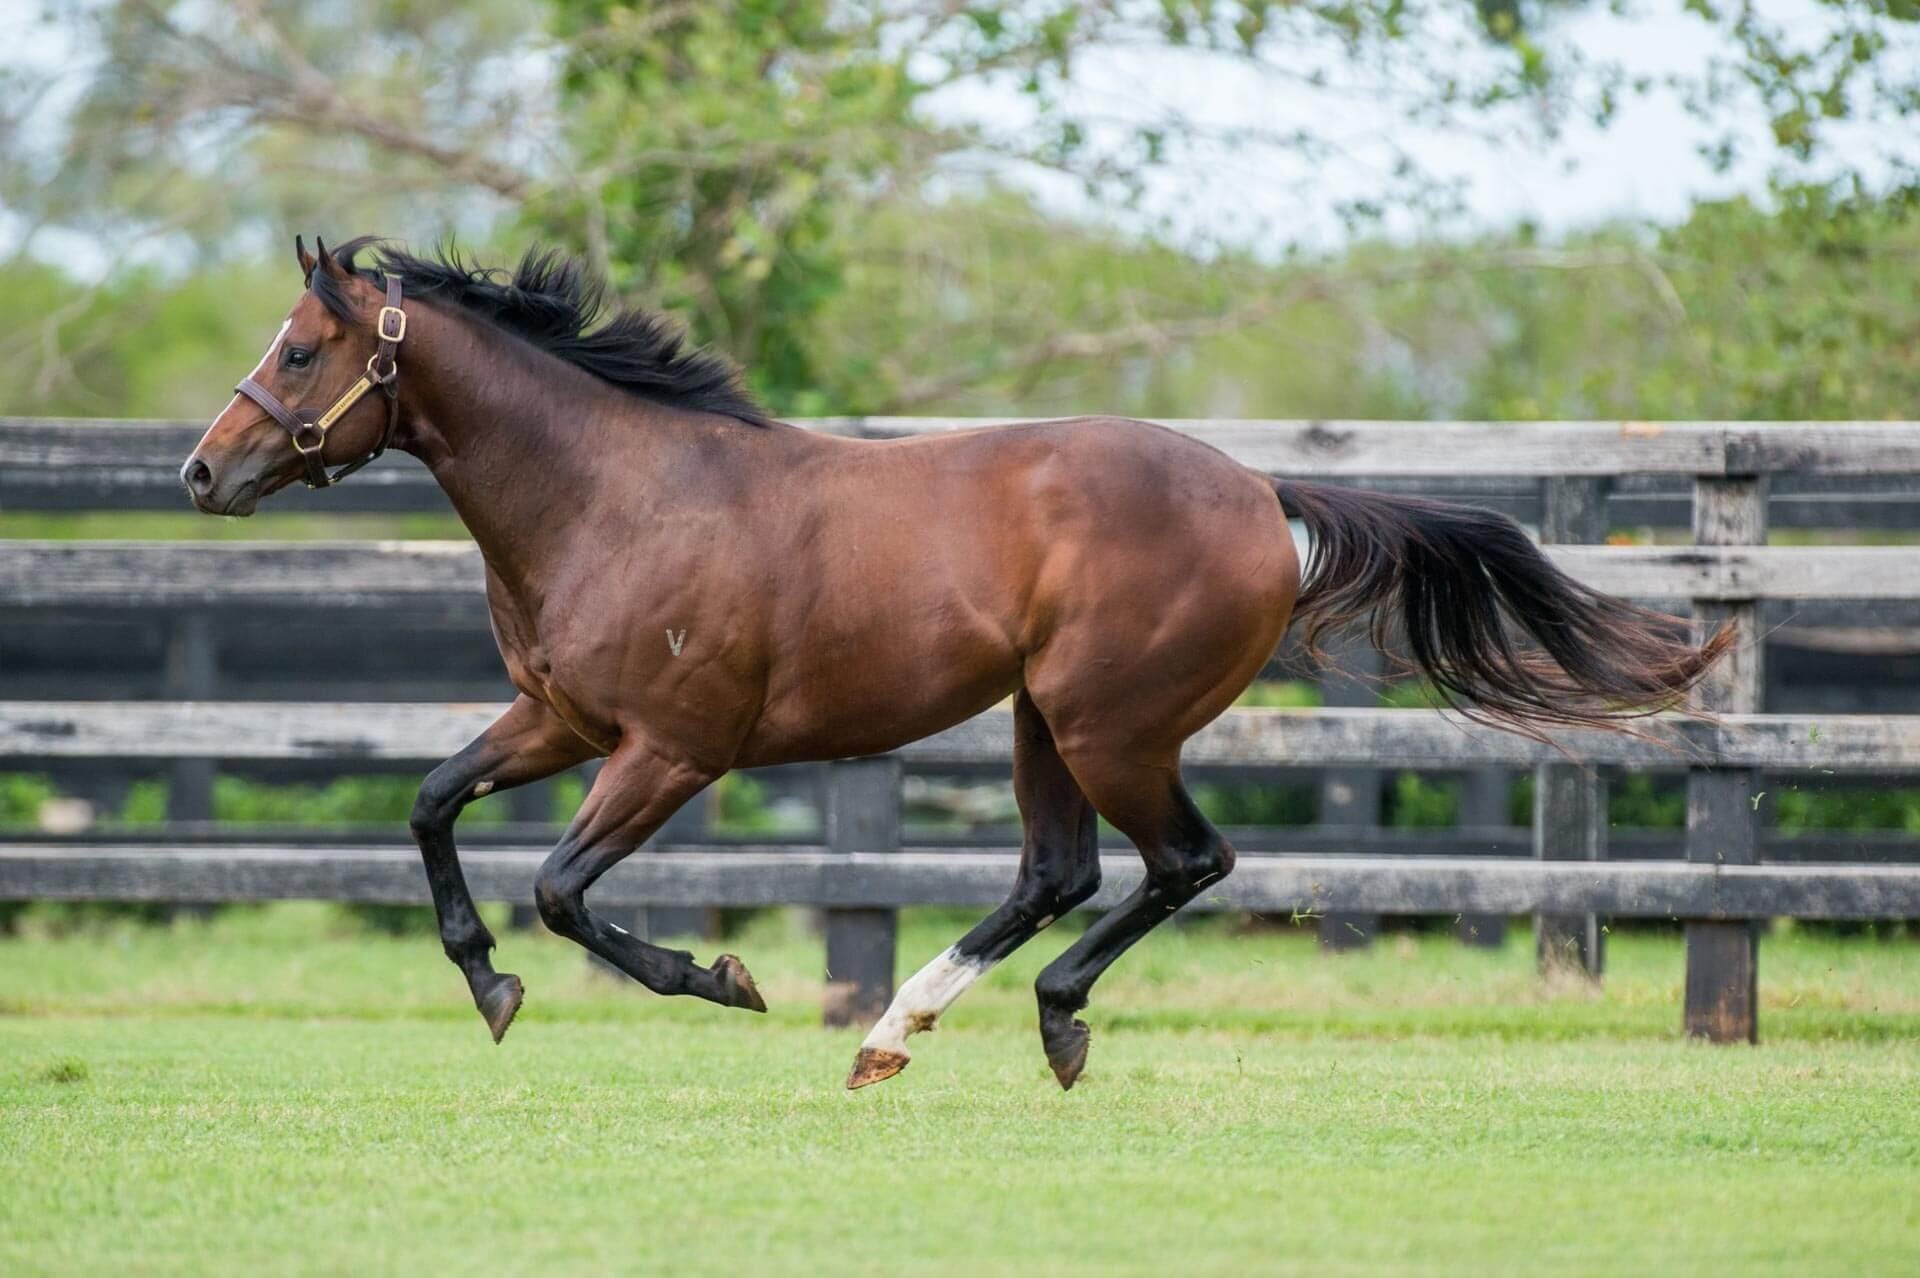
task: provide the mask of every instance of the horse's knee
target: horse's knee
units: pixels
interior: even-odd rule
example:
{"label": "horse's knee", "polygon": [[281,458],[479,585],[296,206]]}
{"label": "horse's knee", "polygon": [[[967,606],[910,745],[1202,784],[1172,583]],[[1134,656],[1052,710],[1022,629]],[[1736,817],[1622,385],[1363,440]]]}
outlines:
{"label": "horse's knee", "polygon": [[543,922],[552,931],[563,936],[574,936],[579,934],[584,913],[583,892],[561,872],[543,868],[537,877],[534,887],[534,898],[537,911]]}
{"label": "horse's knee", "polygon": [[436,773],[429,776],[421,785],[409,817],[409,828],[417,840],[444,833],[450,829],[461,808],[459,787],[442,778]]}
{"label": "horse's knee", "polygon": [[1100,864],[1097,855],[1074,867],[1058,882],[1052,886],[1057,914],[1063,914],[1079,906],[1092,897],[1098,890],[1102,881]]}
{"label": "horse's knee", "polygon": [[1016,887],[1016,901],[1022,913],[1030,915],[1037,921],[1049,922],[1069,912],[1094,895],[1101,883],[1100,867],[1096,856],[1083,865],[1051,866],[1024,874]]}

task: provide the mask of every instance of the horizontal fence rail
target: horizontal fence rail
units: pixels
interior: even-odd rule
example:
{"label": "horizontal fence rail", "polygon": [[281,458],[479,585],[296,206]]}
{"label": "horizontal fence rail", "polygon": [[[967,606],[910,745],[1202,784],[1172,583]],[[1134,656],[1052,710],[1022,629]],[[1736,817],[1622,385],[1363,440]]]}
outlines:
{"label": "horizontal fence rail", "polygon": [[[1496,764],[1518,766],[1575,762],[1657,769],[1707,766],[1881,772],[1920,768],[1920,716],[1817,715],[1727,715],[1710,721],[1663,714],[1636,722],[1636,734],[1570,730],[1543,742],[1431,710],[1324,708],[1307,710],[1232,709],[1190,739],[1181,757],[1193,766],[1254,767],[1346,763],[1443,770]],[[0,702],[0,758],[116,758],[321,759],[439,761],[461,748],[502,713],[506,706],[397,703],[298,705],[261,702],[12,702]],[[1008,764],[1013,744],[1012,715],[994,710],[895,752],[920,766]]]}
{"label": "horizontal fence rail", "polygon": [[[1920,918],[1920,865],[1832,863],[1831,852],[1781,865],[1762,855],[1796,842],[1762,828],[1766,777],[1814,772],[1863,780],[1920,768],[1920,716],[1763,714],[1762,627],[1786,620],[1818,647],[1835,618],[1856,630],[1838,638],[1899,661],[1904,631],[1920,613],[1920,546],[1767,546],[1768,518],[1796,527],[1920,527],[1920,426],[1897,422],[1384,422],[1191,420],[1162,423],[1266,472],[1472,500],[1535,522],[1553,560],[1594,589],[1738,621],[1747,641],[1704,693],[1718,718],[1647,718],[1630,734],[1564,731],[1545,743],[1427,711],[1348,706],[1298,711],[1233,710],[1194,738],[1183,756],[1193,766],[1261,774],[1318,767],[1322,826],[1309,837],[1269,831],[1226,880],[1196,904],[1326,919],[1321,936],[1363,935],[1380,914],[1457,913],[1470,932],[1518,912],[1535,914],[1543,964],[1565,944],[1592,975],[1603,965],[1601,916],[1683,919],[1687,925],[1686,1028],[1717,1039],[1752,1038],[1756,1021],[1754,918]],[[254,670],[243,686],[218,669],[261,626],[349,606],[343,625],[471,628],[484,614],[480,555],[464,542],[180,543],[0,542],[0,624],[34,623],[39,653],[62,634],[90,633],[96,647],[137,623],[165,638],[161,701],[64,700],[59,651],[0,708],[0,766],[111,769],[158,762],[170,769],[173,822],[158,837],[23,838],[0,846],[0,898],[190,901],[315,897],[368,902],[424,902],[424,877],[411,850],[360,846],[338,836],[301,848],[256,846],[207,828],[215,769],[389,769],[429,763],[458,750],[502,708],[475,702],[295,701],[341,694],[302,671],[296,642],[284,676]],[[902,771],[1006,772],[1013,748],[1010,715],[1002,708],[885,756],[826,764],[819,798],[826,832],[814,843],[715,844],[697,820],[672,826],[595,888],[598,905],[655,909],[798,904],[824,908],[835,984],[828,1017],[872,1015],[891,988],[896,908],[913,904],[992,905],[1004,898],[1017,864],[1002,828],[959,848],[910,843],[900,834]],[[176,468],[202,435],[203,423],[0,420],[0,509],[183,508]],[[1595,765],[1687,773],[1688,829],[1658,844],[1685,861],[1608,861],[1604,785]],[[1411,855],[1376,826],[1386,767],[1465,773],[1461,830],[1420,834],[1426,854]],[[343,494],[288,494],[289,510],[447,512],[425,468],[399,458],[365,473]],[[542,852],[477,832],[467,874],[481,898],[526,902]],[[1004,422],[985,419],[830,418],[795,424],[852,438],[903,439]],[[1674,528],[1692,516],[1695,545],[1600,545],[1610,528],[1636,519]],[[1533,770],[1537,807],[1530,831],[1504,827],[1507,770]],[[1113,855],[1096,907],[1111,905],[1139,879],[1137,857]],[[1832,705],[1880,710],[1888,702],[1844,688]],[[518,793],[515,821],[539,820],[540,795]],[[1493,855],[1434,855],[1448,841]],[[85,687],[126,687],[116,672]],[[1370,701],[1364,687],[1328,699]],[[223,700],[246,689],[274,700]]]}
{"label": "horizontal fence rail", "polygon": [[[1478,422],[1162,419],[1157,423],[1208,443],[1256,469],[1298,476],[1454,475],[1561,476],[1656,474],[1699,476],[1920,472],[1920,434],[1907,422],[1666,422],[1632,421]],[[92,472],[100,478],[129,483],[178,483],[176,471],[206,430],[206,423],[0,418],[0,469],[38,474]],[[796,426],[848,436],[885,440],[1014,423],[1023,419],[838,417],[794,420]],[[381,482],[374,469],[355,483]]]}
{"label": "horizontal fence rail", "polygon": [[[0,599],[13,606],[142,607],[176,605],[309,603],[318,595],[334,606],[389,606],[424,598],[476,599],[483,589],[484,563],[471,543],[450,541],[220,542],[74,542],[14,540],[0,543]],[[1911,599],[1920,580],[1920,547],[1620,546],[1555,545],[1545,548],[1553,561],[1600,592],[1641,599]]]}
{"label": "horizontal fence rail", "polygon": [[[1525,858],[1532,855],[1532,830],[1529,826],[1473,825],[1410,827],[1222,824],[1219,829],[1240,852],[1300,856]],[[120,824],[63,831],[19,831],[0,839],[0,844],[81,849],[127,845],[286,848],[290,841],[304,848],[401,848],[410,857],[413,851],[398,823],[366,822],[316,827],[194,820]],[[1920,863],[1920,837],[1895,830],[1765,831],[1762,838],[1766,863]],[[924,850],[1012,848],[1022,841],[1018,823],[969,824],[957,829],[938,822],[917,828],[903,819],[904,843]],[[546,819],[463,824],[458,835],[461,850],[551,848],[566,821]],[[1674,860],[1682,854],[1684,831],[1664,828],[1615,827],[1609,830],[1608,857],[1620,861]],[[820,846],[819,838],[798,832],[736,838],[713,834],[717,846],[807,849]],[[1101,831],[1100,845],[1119,854],[1131,846],[1118,832]],[[690,846],[688,835],[665,839],[664,846]]]}
{"label": "horizontal fence rail", "polygon": [[[1333,912],[1510,914],[1591,910],[1620,917],[1739,920],[1785,914],[1808,919],[1904,918],[1920,914],[1920,867],[1715,866],[1684,863],[1504,862],[1483,858],[1246,855],[1231,875],[1186,908],[1302,915]],[[911,848],[869,854],[775,846],[669,844],[622,862],[594,886],[597,906],[806,906],[886,910],[914,905],[991,906],[1004,901],[1018,865],[1018,852]],[[0,898],[119,899],[151,901],[329,899],[366,903],[424,904],[429,900],[417,855],[403,849],[313,849],[296,856],[271,848],[68,847],[0,844]],[[486,849],[462,854],[468,883],[480,900],[526,902],[546,851]],[[1142,867],[1135,856],[1102,856],[1103,882],[1089,908],[1112,908],[1138,885]]]}

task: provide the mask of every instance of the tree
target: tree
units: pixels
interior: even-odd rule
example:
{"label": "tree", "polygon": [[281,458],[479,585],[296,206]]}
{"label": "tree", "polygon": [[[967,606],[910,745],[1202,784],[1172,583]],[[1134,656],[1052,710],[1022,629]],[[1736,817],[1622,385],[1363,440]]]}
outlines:
{"label": "tree", "polygon": [[[870,251],[963,192],[981,210],[1008,210],[1008,195],[981,196],[982,184],[1069,183],[1103,211],[1137,207],[1152,175],[1241,155],[1296,157],[1306,198],[1322,199],[1314,174],[1342,161],[1379,166],[1380,179],[1345,210],[1358,226],[1394,207],[1447,210],[1453,189],[1396,135],[1344,138],[1342,104],[1378,97],[1405,122],[1540,136],[1578,118],[1606,122],[1626,96],[1660,87],[1633,67],[1590,60],[1555,34],[1572,4],[1540,0],[1314,0],[1301,4],[1101,0],[955,5],[946,0],[724,0],[626,5],[607,0],[554,0],[542,11],[500,0],[304,5],[244,0],[223,7],[162,0],[114,0],[62,11],[98,64],[59,130],[15,120],[0,144],[6,206],[34,226],[80,231],[140,262],[256,258],[297,222],[425,235],[462,228],[524,241],[529,230],[587,253],[612,274],[623,300],[667,306],[741,360],[779,411],[926,407],[983,382],[1227,330],[1362,276],[1327,270],[1280,297],[1132,298],[1088,328],[1069,315],[1035,347],[958,361],[885,330],[861,359],[822,361],[822,325],[854,274],[876,275]],[[1724,55],[1687,87],[1698,110],[1712,118],[1738,93],[1759,95],[1786,166],[1816,162],[1828,129],[1850,118],[1898,118],[1915,107],[1908,9],[1836,0],[1821,7],[1828,20],[1792,38],[1748,6],[1723,12],[1700,0],[1692,10],[1724,35]],[[1277,103],[1274,121],[1220,127],[1169,104],[1089,98],[1080,72],[1144,51],[1259,76]],[[1645,282],[1644,256],[1615,244],[1598,257]],[[1565,253],[1501,250],[1504,265],[1569,265]],[[1387,269],[1389,279],[1448,270],[1444,253]],[[9,100],[32,103],[41,84],[16,83]]]}

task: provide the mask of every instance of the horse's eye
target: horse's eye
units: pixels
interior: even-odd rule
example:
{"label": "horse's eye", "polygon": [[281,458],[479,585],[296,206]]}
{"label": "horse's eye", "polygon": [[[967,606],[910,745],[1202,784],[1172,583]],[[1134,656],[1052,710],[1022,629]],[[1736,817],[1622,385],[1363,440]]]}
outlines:
{"label": "horse's eye", "polygon": [[291,347],[286,350],[285,359],[286,365],[291,368],[306,368],[312,361],[312,351],[303,348]]}

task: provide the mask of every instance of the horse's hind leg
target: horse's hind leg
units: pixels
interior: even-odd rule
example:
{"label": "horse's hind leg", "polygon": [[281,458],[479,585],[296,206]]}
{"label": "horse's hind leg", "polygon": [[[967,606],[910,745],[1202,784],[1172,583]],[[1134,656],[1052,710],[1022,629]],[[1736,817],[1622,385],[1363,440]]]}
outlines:
{"label": "horse's hind leg", "polygon": [[1126,949],[1233,868],[1234,850],[1195,807],[1179,776],[1177,750],[1162,758],[1124,758],[1101,751],[1082,749],[1068,752],[1066,761],[1095,808],[1135,843],[1146,864],[1146,876],[1140,886],[1042,971],[1036,983],[1041,1033],[1049,1063],[1063,1088],[1071,1088],[1083,1069],[1089,1045],[1089,1029],[1074,1015],[1086,1005],[1093,983]]}
{"label": "horse's hind leg", "polygon": [[936,1019],[980,976],[1047,926],[1092,895],[1100,883],[1096,815],[1057,752],[1051,732],[1025,691],[1015,702],[1014,788],[1025,828],[1019,872],[1009,899],[944,953],[906,981],[863,1042],[846,1084],[850,1090],[889,1078],[907,1065],[906,1036],[934,1027]]}
{"label": "horse's hind leg", "polygon": [[718,1004],[765,1012],[765,1006],[744,966],[734,955],[722,955],[710,969],[698,966],[689,952],[670,950],[645,942],[587,910],[584,893],[603,874],[654,834],[675,811],[713,780],[716,775],[632,735],[609,758],[570,827],[538,872],[534,896],[541,918],[550,929],[578,943],[658,994],[691,994]]}
{"label": "horse's hind leg", "polygon": [[420,788],[409,823],[420,848],[446,954],[465,974],[476,1004],[498,1044],[522,1003],[523,990],[517,975],[494,973],[489,955],[496,941],[478,914],[458,860],[452,830],[460,811],[476,797],[543,779],[590,758],[595,752],[540,703],[521,695],[506,713],[468,746],[433,770]]}

